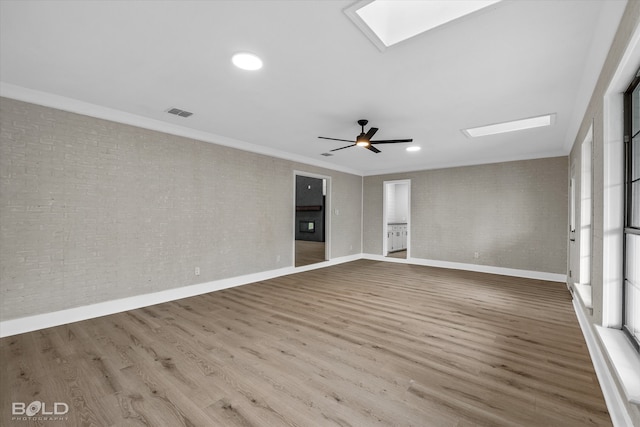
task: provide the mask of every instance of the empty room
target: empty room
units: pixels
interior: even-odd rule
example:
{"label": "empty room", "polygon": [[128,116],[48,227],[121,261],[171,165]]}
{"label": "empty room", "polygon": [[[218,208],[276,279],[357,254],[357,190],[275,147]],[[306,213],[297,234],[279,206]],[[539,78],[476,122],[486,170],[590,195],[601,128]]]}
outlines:
{"label": "empty room", "polygon": [[0,0],[0,426],[354,426],[486,427],[593,426],[640,427],[640,0],[298,0],[126,1]]}

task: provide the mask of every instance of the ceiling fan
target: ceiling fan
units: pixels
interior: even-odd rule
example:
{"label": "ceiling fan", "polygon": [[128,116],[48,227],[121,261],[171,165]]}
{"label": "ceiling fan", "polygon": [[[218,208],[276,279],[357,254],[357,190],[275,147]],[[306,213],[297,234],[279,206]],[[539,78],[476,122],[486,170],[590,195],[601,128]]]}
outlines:
{"label": "ceiling fan", "polygon": [[318,138],[323,139],[348,142],[353,142],[353,144],[331,150],[329,151],[336,151],[351,147],[358,146],[365,148],[375,153],[379,153],[382,152],[372,145],[379,144],[406,143],[414,141],[411,139],[404,139],[382,140],[370,140],[378,130],[378,128],[372,127],[365,133],[364,128],[367,124],[369,120],[361,119],[356,122],[361,126],[361,133],[357,136],[355,141],[333,138],[319,136]]}

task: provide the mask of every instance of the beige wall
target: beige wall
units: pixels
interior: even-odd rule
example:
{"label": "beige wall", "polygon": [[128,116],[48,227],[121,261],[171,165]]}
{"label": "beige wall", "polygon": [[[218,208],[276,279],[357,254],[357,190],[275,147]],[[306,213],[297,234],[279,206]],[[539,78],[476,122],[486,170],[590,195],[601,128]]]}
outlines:
{"label": "beige wall", "polygon": [[[388,180],[411,179],[411,235],[410,256],[414,258],[491,266],[540,272],[565,274],[566,268],[567,202],[567,157],[553,158],[434,170],[399,174],[364,177],[364,253],[382,254],[382,242],[383,182]],[[474,259],[475,251],[480,256]]]}
{"label": "beige wall", "polygon": [[[0,265],[1,319],[5,320],[285,267],[293,265],[293,214],[294,170],[328,175],[332,182],[332,204],[340,213],[331,218],[332,258],[361,253],[361,177],[300,164],[203,142],[2,98],[0,104],[1,135],[0,150]],[[200,267],[201,276],[194,276],[195,267]]]}

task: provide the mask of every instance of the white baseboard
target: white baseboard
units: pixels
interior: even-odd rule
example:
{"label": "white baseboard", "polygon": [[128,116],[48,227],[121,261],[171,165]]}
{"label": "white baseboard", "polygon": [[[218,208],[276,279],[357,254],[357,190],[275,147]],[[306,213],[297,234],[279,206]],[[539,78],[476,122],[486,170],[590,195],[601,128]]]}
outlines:
{"label": "white baseboard", "polygon": [[401,259],[373,254],[363,254],[363,258],[373,260],[382,261],[403,263],[451,269],[471,271],[501,275],[534,279],[548,281],[566,283],[566,274],[561,274],[515,269],[483,265],[434,260],[417,258]]}
{"label": "white baseboard", "polygon": [[140,295],[47,313],[9,320],[0,322],[0,338],[80,321],[172,301],[234,287],[287,275],[357,260],[361,258],[361,254],[357,254],[333,259],[328,261],[301,267],[288,267],[230,278]]}
{"label": "white baseboard", "polygon": [[495,274],[562,282],[566,282],[566,276],[557,274],[512,269],[450,262],[428,260],[412,258],[408,260],[393,258],[370,254],[354,254],[315,264],[299,267],[289,267],[219,280],[114,300],[42,314],[8,320],[0,322],[0,338],[103,316],[203,294],[287,275],[363,259],[412,264],[482,272]]}
{"label": "white baseboard", "polygon": [[0,337],[4,337],[46,328],[75,322],[117,313],[180,299],[203,294],[280,276],[291,273],[293,269],[289,267],[270,271],[214,281],[156,292],[118,299],[36,315],[0,322]]}
{"label": "white baseboard", "polygon": [[606,362],[605,357],[588,320],[579,302],[574,297],[573,304],[579,323],[581,329],[585,339],[594,368],[614,427],[628,427],[633,425],[631,418],[625,406],[624,399],[615,383],[613,376]]}

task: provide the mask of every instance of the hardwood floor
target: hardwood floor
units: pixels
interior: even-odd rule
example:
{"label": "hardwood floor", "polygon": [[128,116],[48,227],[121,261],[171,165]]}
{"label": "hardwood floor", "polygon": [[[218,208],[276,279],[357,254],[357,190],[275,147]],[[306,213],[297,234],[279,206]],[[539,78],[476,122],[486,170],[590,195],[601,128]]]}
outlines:
{"label": "hardwood floor", "polygon": [[[564,284],[400,264],[361,260],[136,310],[6,338],[0,340],[2,359],[0,425],[131,426],[533,426],[607,426],[612,425]],[[68,403],[67,422],[11,421],[11,403],[36,401]]]}
{"label": "hardwood floor", "polygon": [[325,242],[320,242],[297,240],[295,242],[295,266],[298,267],[322,262],[326,260],[325,251]]}
{"label": "hardwood floor", "polygon": [[387,255],[387,257],[393,258],[406,259],[407,257],[407,251],[405,250],[401,250],[403,251],[389,252]]}

